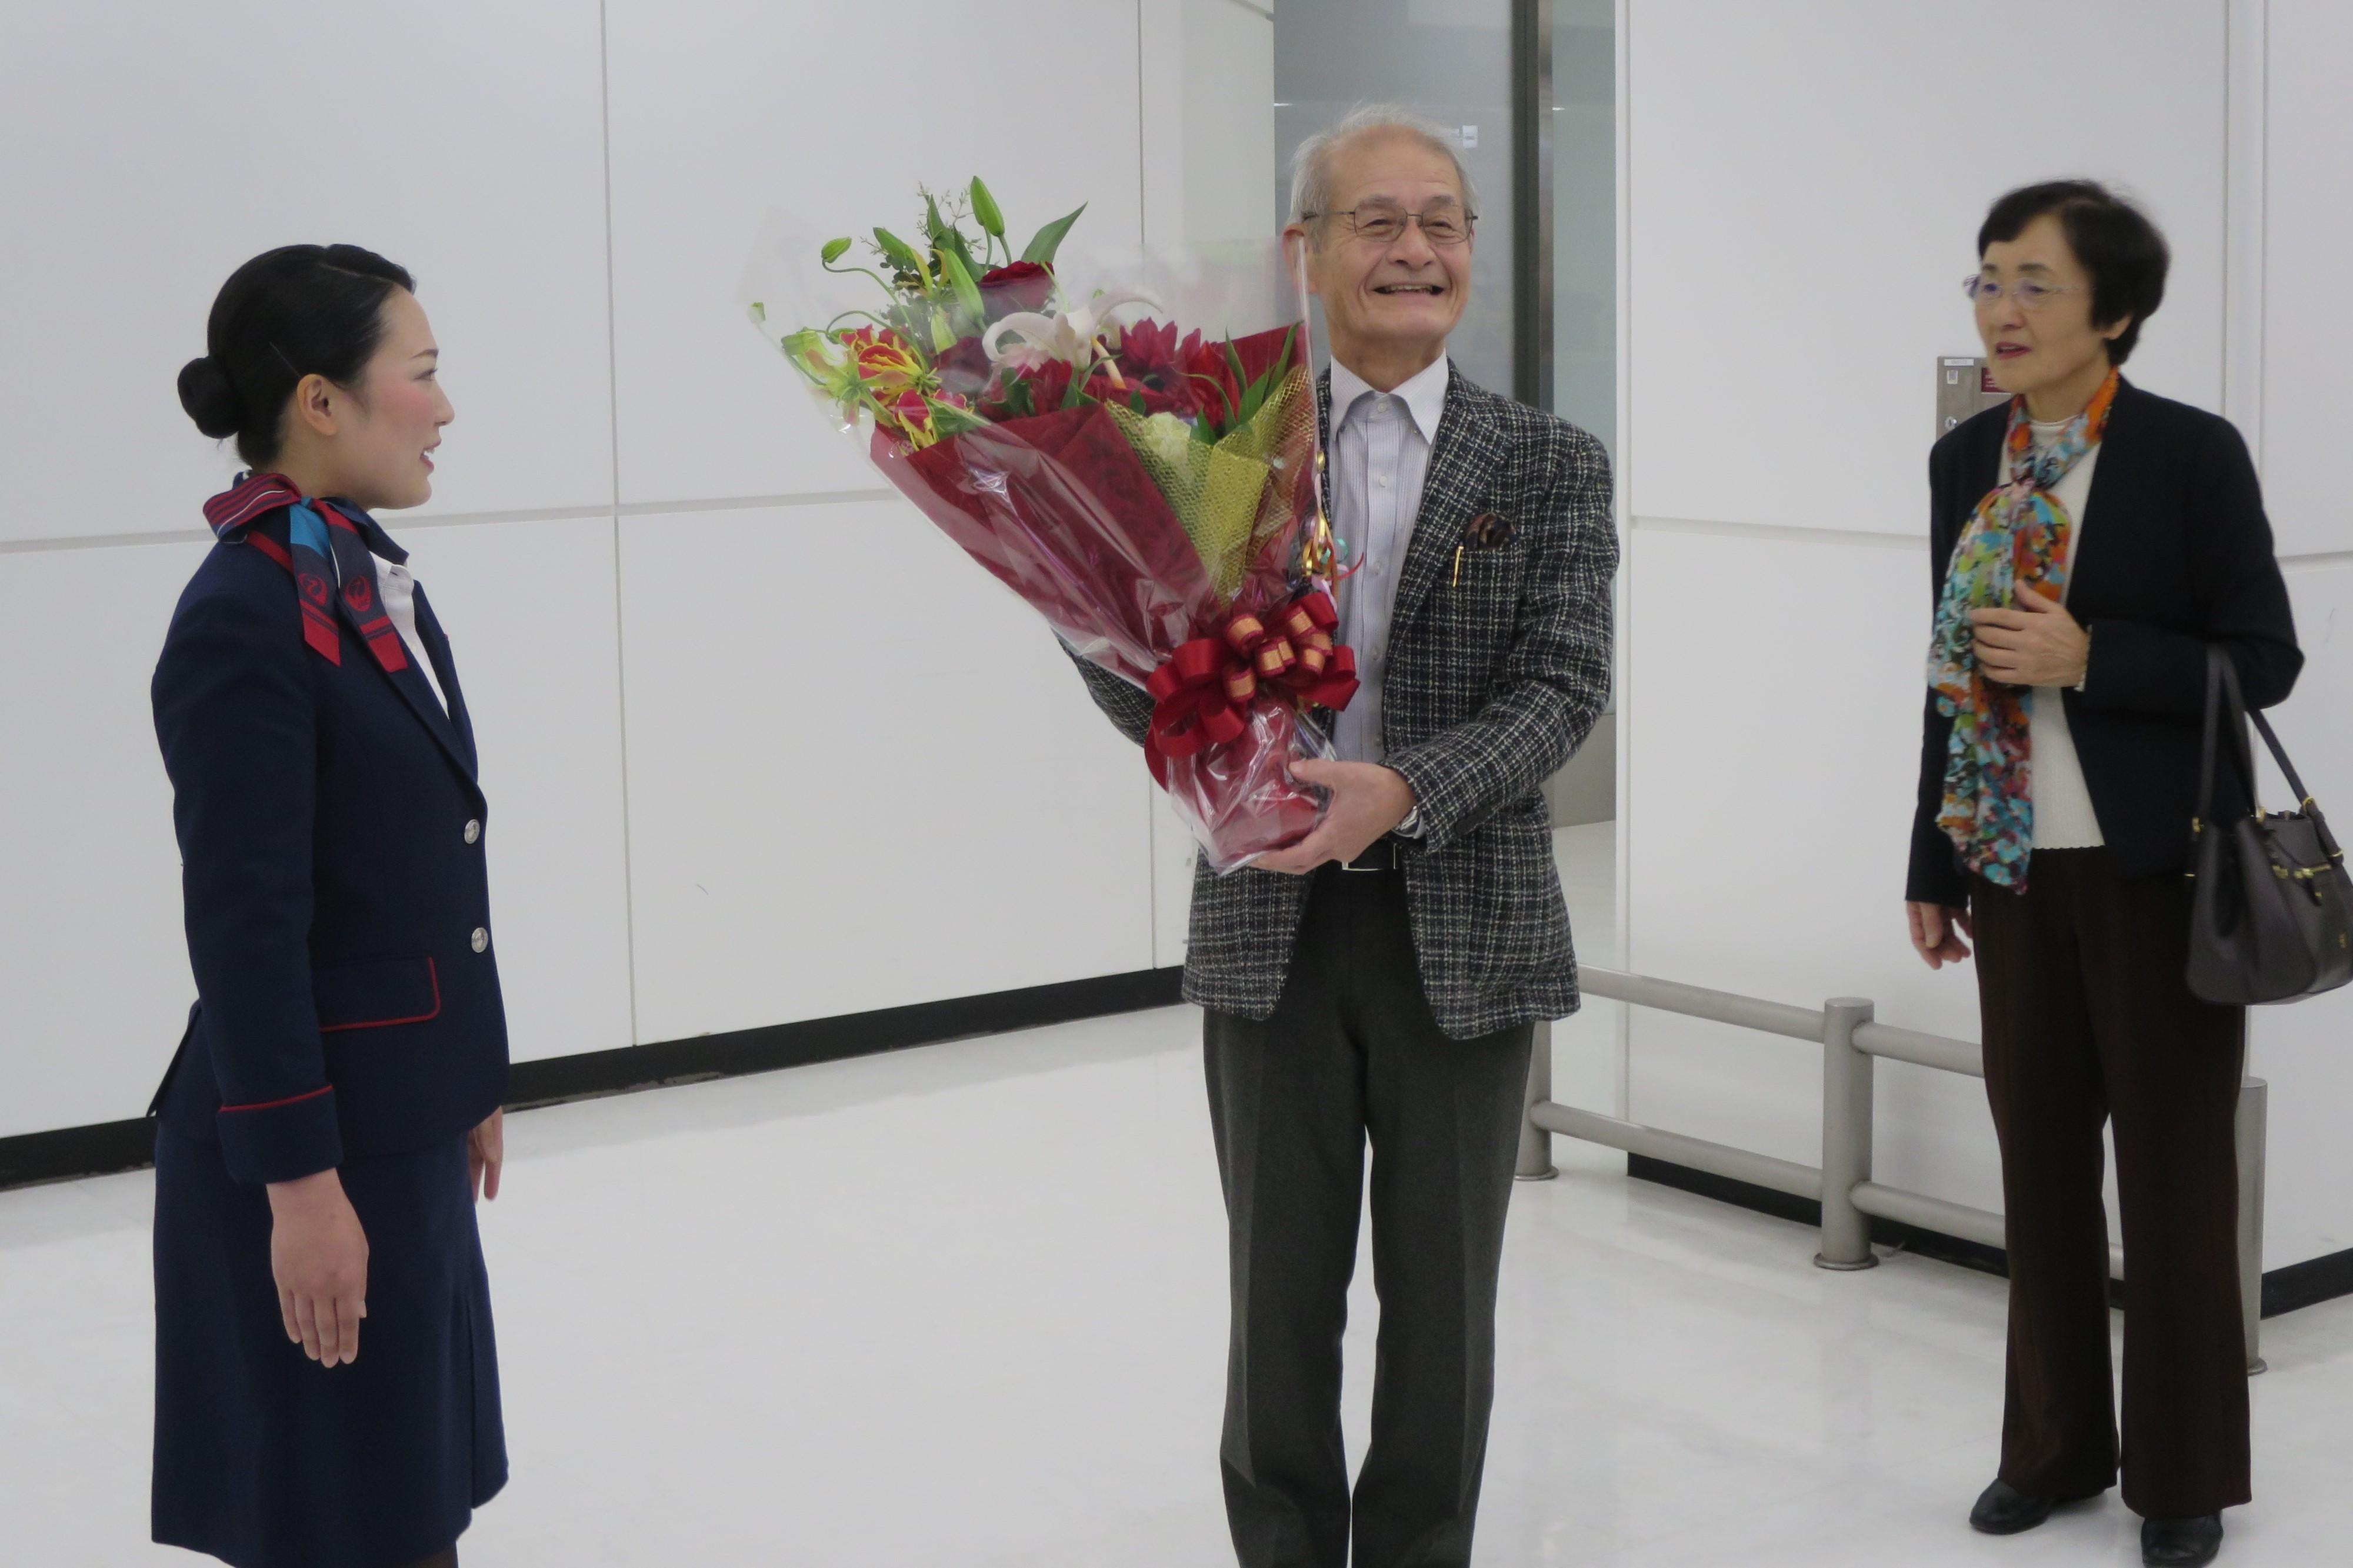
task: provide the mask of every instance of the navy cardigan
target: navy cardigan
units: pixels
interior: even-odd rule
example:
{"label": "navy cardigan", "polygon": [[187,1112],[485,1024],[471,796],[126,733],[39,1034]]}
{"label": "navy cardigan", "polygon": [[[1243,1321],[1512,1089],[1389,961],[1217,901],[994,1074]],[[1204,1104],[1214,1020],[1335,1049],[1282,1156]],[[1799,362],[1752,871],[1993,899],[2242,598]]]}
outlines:
{"label": "navy cardigan", "polygon": [[[2067,720],[2113,869],[2123,878],[2188,869],[2204,707],[2207,646],[2217,643],[2231,653],[2250,708],[2269,708],[2288,697],[2303,663],[2253,464],[2238,431],[2222,417],[2136,388],[2125,381],[2114,403],[2085,507],[2085,530],[2072,568],[2067,606],[2093,638],[2084,690],[2063,693]],[[2006,405],[1979,413],[1938,440],[1930,456],[1932,592],[1938,595],[1960,531],[1995,479],[2009,415]],[[1968,902],[1969,883],[1937,822],[1950,725],[1928,692],[1905,899],[1957,907]],[[2217,781],[2216,820],[2246,815],[2253,806],[2229,768]]]}
{"label": "navy cardigan", "polygon": [[246,1183],[291,1179],[341,1164],[345,1157],[418,1149],[479,1124],[500,1104],[507,1082],[507,1037],[491,934],[485,865],[487,805],[477,783],[474,739],[447,642],[420,589],[416,601],[418,631],[450,707],[446,715],[413,659],[396,676],[384,671],[344,616],[337,664],[305,646],[292,576],[278,560],[286,538],[283,514],[258,525],[277,544],[217,543],[181,595],[152,685],[154,722],[174,798],[189,951],[199,998],[153,1108],[171,1130],[220,1146],[230,1174]]}

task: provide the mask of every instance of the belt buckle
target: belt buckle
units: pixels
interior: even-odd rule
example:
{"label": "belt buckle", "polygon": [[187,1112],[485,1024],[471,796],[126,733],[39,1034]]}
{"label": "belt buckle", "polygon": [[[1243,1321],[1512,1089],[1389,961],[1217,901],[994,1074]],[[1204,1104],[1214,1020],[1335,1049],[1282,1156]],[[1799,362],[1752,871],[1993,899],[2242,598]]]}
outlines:
{"label": "belt buckle", "polygon": [[1385,836],[1367,847],[1356,860],[1340,863],[1344,871],[1362,873],[1391,871],[1398,869],[1398,859],[1395,840]]}

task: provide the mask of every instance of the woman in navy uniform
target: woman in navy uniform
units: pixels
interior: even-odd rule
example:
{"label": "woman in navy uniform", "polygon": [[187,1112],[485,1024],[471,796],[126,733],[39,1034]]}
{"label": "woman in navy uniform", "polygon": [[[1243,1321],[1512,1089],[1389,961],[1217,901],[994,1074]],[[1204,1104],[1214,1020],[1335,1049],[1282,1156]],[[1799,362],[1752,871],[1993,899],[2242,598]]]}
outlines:
{"label": "woman in navy uniform", "polygon": [[253,471],[205,509],[219,539],[180,599],[152,686],[157,733],[174,790],[189,951],[200,1000],[155,1102],[157,1373],[153,1537],[246,1568],[429,1568],[456,1563],[455,1541],[507,1475],[488,1289],[472,1204],[497,1192],[508,1047],[487,905],[485,821],[471,729],[447,640],[397,547],[368,514],[427,500],[434,448],[453,412],[437,380],[438,350],[406,270],[358,247],[290,246],[257,257],[228,279],[211,310],[207,353],[180,373],[181,402],[206,436],[233,437]]}

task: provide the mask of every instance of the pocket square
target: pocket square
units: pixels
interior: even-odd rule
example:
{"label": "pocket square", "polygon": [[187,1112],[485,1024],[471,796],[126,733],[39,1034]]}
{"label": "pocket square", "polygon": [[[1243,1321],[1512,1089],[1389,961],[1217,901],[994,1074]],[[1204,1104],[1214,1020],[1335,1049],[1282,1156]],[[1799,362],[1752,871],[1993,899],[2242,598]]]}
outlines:
{"label": "pocket square", "polygon": [[1466,524],[1461,536],[1462,547],[1471,550],[1482,550],[1500,547],[1509,542],[1514,532],[1513,524],[1493,512],[1482,512],[1474,517]]}

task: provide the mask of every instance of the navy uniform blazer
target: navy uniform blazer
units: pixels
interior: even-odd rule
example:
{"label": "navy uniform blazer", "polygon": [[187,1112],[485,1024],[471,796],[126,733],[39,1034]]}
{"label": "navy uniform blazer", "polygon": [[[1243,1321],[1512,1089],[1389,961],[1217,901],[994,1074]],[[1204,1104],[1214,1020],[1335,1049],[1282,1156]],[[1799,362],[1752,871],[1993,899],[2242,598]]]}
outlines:
{"label": "navy uniform blazer", "polygon": [[[2237,429],[2221,416],[2140,390],[2126,381],[2115,398],[2085,506],[2085,531],[2073,563],[2066,607],[2092,636],[2084,689],[2062,693],[2069,727],[2113,869],[2123,878],[2188,869],[2211,643],[2231,654],[2250,708],[2269,708],[2288,697],[2303,663],[2253,464]],[[2009,416],[2007,405],[1981,412],[1939,439],[1931,452],[1933,589],[1938,595],[1961,530],[1995,481]],[[1969,885],[1949,839],[1937,826],[1951,722],[1927,693],[1906,900],[1957,907],[1967,903]],[[2217,779],[2217,821],[2251,812],[2245,791],[2225,768]]]}
{"label": "navy uniform blazer", "polygon": [[449,705],[446,714],[415,663],[387,675],[343,616],[339,665],[306,647],[292,576],[277,560],[287,536],[283,513],[258,526],[280,547],[216,543],[180,598],[151,688],[156,731],[174,790],[189,951],[199,998],[153,1108],[172,1131],[219,1146],[231,1176],[252,1184],[291,1179],[341,1164],[346,1157],[419,1149],[479,1124],[501,1102],[507,1078],[507,1037],[491,933],[485,864],[487,805],[477,782],[474,739],[447,641],[420,588],[415,600],[418,632]]}

